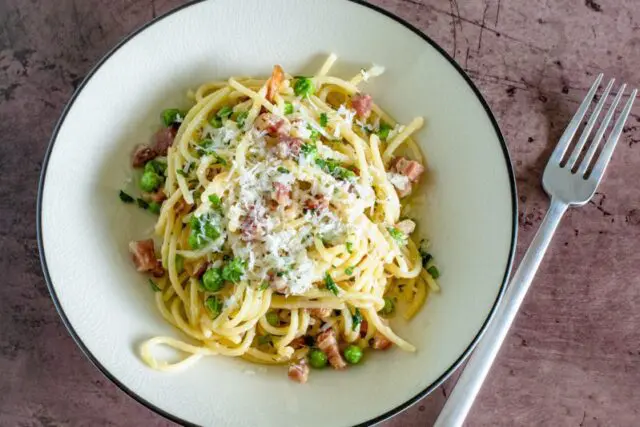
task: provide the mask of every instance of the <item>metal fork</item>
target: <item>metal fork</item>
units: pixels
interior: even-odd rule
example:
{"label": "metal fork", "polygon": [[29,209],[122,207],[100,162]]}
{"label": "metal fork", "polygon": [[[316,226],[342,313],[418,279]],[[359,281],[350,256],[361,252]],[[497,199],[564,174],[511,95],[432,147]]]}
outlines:
{"label": "metal fork", "polygon": [[634,89],[619,116],[600,154],[594,159],[604,135],[607,130],[626,88],[626,84],[621,85],[588,149],[583,150],[605,104],[614,83],[614,78],[609,81],[567,160],[562,162],[592,101],[603,77],[601,73],[596,79],[556,146],[545,168],[542,181],[543,187],[551,199],[550,207],[530,246],[526,252],[519,267],[513,276],[504,297],[483,337],[470,358],[454,389],[435,423],[435,427],[458,427],[462,425],[491,367],[528,290],[562,216],[570,206],[582,206],[592,198],[603,176],[630,112],[637,93]]}

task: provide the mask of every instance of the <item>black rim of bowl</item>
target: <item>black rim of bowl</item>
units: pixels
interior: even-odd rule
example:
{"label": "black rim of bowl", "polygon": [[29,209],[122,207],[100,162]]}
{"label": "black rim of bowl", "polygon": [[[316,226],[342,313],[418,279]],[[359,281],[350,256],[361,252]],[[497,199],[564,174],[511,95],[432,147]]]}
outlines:
{"label": "black rim of bowl", "polygon": [[[489,322],[492,318],[504,294],[514,258],[517,235],[517,197],[514,173],[506,143],[497,123],[487,103],[471,79],[447,52],[421,31],[403,19],[379,7],[360,0],[347,0],[353,3],[369,8],[397,22],[420,37],[443,56],[461,76],[472,90],[481,104],[492,124],[502,149],[511,187],[512,207],[512,233],[511,244],[501,287],[491,310],[477,334],[457,360],[437,379],[421,392],[400,405],[374,418],[357,425],[359,426],[372,426],[405,410],[440,386],[461,364],[472,351],[484,333]],[[57,123],[46,151],[38,187],[37,210],[37,240],[44,277],[55,307],[69,333],[88,359],[109,379],[128,395],[151,410],[177,423],[191,426],[196,425],[167,412],[144,399],[128,388],[106,369],[88,349],[74,329],[61,306],[48,271],[42,236],[42,200],[46,174],[51,154],[61,126],[80,93],[92,77],[111,56],[124,45],[147,28],[165,18],[181,10],[206,0],[193,0],[151,20],[124,38],[102,58],[90,71],[75,91],[65,107],[61,116]]]}

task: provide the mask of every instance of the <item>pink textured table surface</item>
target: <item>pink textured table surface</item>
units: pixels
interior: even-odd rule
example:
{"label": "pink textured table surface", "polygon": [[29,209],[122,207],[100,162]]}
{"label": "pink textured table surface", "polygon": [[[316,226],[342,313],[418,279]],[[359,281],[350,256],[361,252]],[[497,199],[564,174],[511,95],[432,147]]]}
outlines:
{"label": "pink textured table surface", "polygon": [[[48,295],[39,264],[35,228],[35,205],[37,180],[48,139],[66,101],[92,65],[125,35],[155,16],[183,3],[178,0],[0,0],[0,270],[5,275],[0,291],[0,426],[166,426],[171,424],[126,396],[87,361],[61,324]],[[512,330],[468,420],[468,426],[640,426],[640,140],[640,106],[638,102],[604,182],[592,203],[566,216]],[[510,148],[516,172],[519,197],[519,257],[527,246],[547,207],[547,199],[540,187],[540,175],[550,151],[595,74],[602,71],[637,85],[640,81],[640,8],[635,0],[528,1],[524,0],[375,0],[377,4],[411,22],[445,48],[476,82],[494,111]],[[432,424],[454,383],[450,380],[441,388],[384,426],[426,426]]]}

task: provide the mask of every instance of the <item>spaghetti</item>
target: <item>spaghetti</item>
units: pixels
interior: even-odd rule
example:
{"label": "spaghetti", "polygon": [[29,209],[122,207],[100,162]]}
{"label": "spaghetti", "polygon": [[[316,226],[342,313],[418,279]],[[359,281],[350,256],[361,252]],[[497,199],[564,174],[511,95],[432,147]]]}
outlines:
{"label": "spaghetti", "polygon": [[[406,351],[415,351],[414,346],[394,333],[388,322],[401,307],[407,321],[419,311],[429,291],[437,291],[437,271],[428,254],[411,237],[416,223],[402,217],[410,193],[424,171],[421,152],[410,136],[424,124],[420,117],[403,126],[397,124],[357,87],[385,70],[377,65],[347,81],[328,74],[336,58],[333,54],[313,77],[292,77],[276,65],[269,79],[236,78],[204,84],[190,95],[196,103],[186,112],[165,109],[162,116],[166,127],[156,134],[154,144],[137,147],[133,165],[145,168],[139,182],[144,194],[137,204],[159,214],[154,230],[162,242],[158,261],[152,239],[129,244],[138,270],[153,274],[152,285],[158,310],[166,321],[182,331],[192,343],[161,335],[144,342],[140,349],[141,358],[152,368],[168,371],[186,367],[205,355],[237,356],[261,364],[289,364],[289,377],[305,383],[310,365],[319,368],[329,364],[338,370],[360,361],[364,348],[385,349],[394,344]],[[157,345],[165,345],[185,353],[186,357],[171,363],[153,355]],[[414,159],[395,155],[401,147]],[[121,192],[122,201],[135,200]]]}

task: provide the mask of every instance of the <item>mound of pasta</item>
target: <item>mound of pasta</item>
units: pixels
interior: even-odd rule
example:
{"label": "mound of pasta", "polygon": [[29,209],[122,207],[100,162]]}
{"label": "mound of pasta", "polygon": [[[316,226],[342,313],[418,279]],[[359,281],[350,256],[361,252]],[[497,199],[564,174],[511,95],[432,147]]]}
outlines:
{"label": "mound of pasta", "polygon": [[[435,280],[439,274],[424,246],[412,238],[416,225],[404,210],[424,171],[422,155],[410,136],[424,124],[420,116],[405,126],[397,124],[358,87],[385,70],[377,65],[347,81],[328,74],[337,57],[331,55],[315,76],[294,78],[276,64],[270,78],[236,78],[208,83],[189,94],[195,105],[186,111],[171,108],[162,112],[163,127],[155,134],[151,143],[137,146],[133,155],[133,166],[141,170],[138,180],[141,193],[138,199],[121,190],[120,198],[158,215],[155,227],[156,238],[130,242],[130,249],[137,270],[148,274],[160,315],[187,336],[186,341],[166,336],[157,336],[141,344],[141,357],[149,366],[162,370],[178,370],[207,355],[237,356],[261,364],[289,364],[289,378],[305,383],[311,367],[342,369],[361,362],[367,349],[385,350],[395,345],[408,352],[416,348],[393,332],[389,321],[400,312],[408,321],[424,303],[428,292],[439,290]],[[176,361],[159,360],[153,353],[157,345],[170,346],[185,355]]]}

